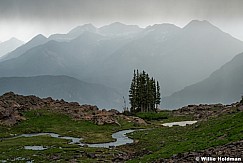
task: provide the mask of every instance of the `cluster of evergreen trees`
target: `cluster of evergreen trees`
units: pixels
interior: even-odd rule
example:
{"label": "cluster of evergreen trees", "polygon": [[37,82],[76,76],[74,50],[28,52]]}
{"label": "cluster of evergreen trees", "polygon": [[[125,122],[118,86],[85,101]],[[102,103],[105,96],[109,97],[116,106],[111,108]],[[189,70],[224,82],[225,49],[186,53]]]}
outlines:
{"label": "cluster of evergreen trees", "polygon": [[160,87],[158,81],[156,83],[155,79],[149,77],[149,75],[144,71],[141,73],[137,70],[138,71],[134,70],[134,75],[132,80],[131,85],[129,92],[129,98],[131,106],[131,110],[129,110],[133,113],[140,112],[155,112],[157,109],[157,107],[160,103],[161,98],[160,97]]}

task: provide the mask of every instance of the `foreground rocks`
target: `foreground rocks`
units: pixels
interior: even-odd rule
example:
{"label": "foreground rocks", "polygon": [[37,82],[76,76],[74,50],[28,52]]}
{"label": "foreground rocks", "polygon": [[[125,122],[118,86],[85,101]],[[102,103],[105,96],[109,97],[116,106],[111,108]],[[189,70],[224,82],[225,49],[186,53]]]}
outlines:
{"label": "foreground rocks", "polygon": [[[189,152],[175,155],[168,159],[161,159],[154,162],[159,163],[173,163],[177,162],[180,163],[197,162],[243,162],[243,140],[240,141],[231,143],[229,143],[225,145],[207,149],[199,152]],[[231,158],[239,158],[239,160],[237,161],[232,161],[234,160],[228,161],[223,161],[223,159],[229,159]],[[205,159],[206,156],[206,159],[210,159],[207,161],[208,160],[203,161],[202,159]],[[214,161],[211,159],[217,159]]]}
{"label": "foreground rocks", "polygon": [[[125,119],[129,117],[121,115],[118,111],[113,109],[108,111],[103,109],[104,110],[99,110],[97,106],[87,105],[80,105],[76,102],[67,102],[63,100],[55,100],[50,97],[41,99],[41,98],[34,96],[25,96],[14,94],[13,92],[9,92],[4,94],[5,95],[0,96],[0,124],[6,125],[10,126],[15,124],[20,121],[25,120],[25,117],[23,117],[22,113],[30,110],[45,109],[64,114],[68,115],[74,119],[81,119],[91,121],[98,125],[111,124],[118,124],[118,117]],[[142,119],[133,116],[130,120],[135,123],[146,124]]]}

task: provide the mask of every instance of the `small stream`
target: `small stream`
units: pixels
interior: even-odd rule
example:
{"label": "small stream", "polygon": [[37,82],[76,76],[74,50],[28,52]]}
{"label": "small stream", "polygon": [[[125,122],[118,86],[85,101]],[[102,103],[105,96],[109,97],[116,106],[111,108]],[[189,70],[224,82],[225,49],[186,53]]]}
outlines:
{"label": "small stream", "polygon": [[[119,146],[127,144],[130,144],[134,142],[133,139],[128,138],[126,135],[127,134],[133,132],[137,130],[127,129],[129,130],[123,130],[112,134],[112,138],[113,138],[117,140],[113,142],[104,143],[100,143],[92,144],[79,142],[84,139],[80,138],[78,138],[65,136],[65,137],[55,133],[40,133],[24,134],[16,136],[12,138],[8,138],[6,139],[10,139],[22,137],[30,137],[39,136],[48,135],[54,138],[69,140],[72,141],[68,144],[76,144],[81,146],[96,147],[107,148]],[[173,126],[184,126],[193,124],[197,122],[198,121],[180,121],[182,122],[177,122],[167,123],[161,124],[164,126],[172,127]],[[43,150],[48,149],[48,147],[40,146],[25,146],[24,149],[37,150]],[[144,129],[140,129],[138,130],[142,130]]]}
{"label": "small stream", "polygon": [[[30,137],[39,136],[48,135],[54,138],[64,139],[66,140],[70,140],[72,141],[68,144],[76,144],[81,146],[96,147],[108,148],[113,147],[119,146],[127,144],[129,144],[133,143],[133,139],[128,138],[126,135],[128,133],[134,132],[136,130],[134,130],[128,129],[130,130],[125,130],[119,131],[117,132],[112,134],[112,138],[116,139],[116,141],[114,142],[102,143],[100,143],[92,144],[79,142],[83,139],[81,138],[69,137],[65,137],[58,135],[60,134],[52,133],[41,133],[23,134],[12,138],[26,137]],[[24,149],[39,150],[43,150],[47,149],[47,147],[39,146],[25,146]]]}

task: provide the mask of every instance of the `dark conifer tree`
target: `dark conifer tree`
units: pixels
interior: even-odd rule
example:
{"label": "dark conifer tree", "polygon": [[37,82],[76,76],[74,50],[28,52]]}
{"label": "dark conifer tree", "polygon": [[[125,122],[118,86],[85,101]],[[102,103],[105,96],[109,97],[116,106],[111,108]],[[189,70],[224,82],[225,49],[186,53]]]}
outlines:
{"label": "dark conifer tree", "polygon": [[160,103],[160,89],[158,81],[156,83],[155,79],[149,77],[149,75],[144,71],[141,73],[139,73],[138,69],[136,72],[134,69],[134,75],[131,84],[129,92],[129,98],[131,106],[131,107],[130,111],[134,113],[137,112],[147,112],[156,111],[157,107]]}
{"label": "dark conifer tree", "polygon": [[160,88],[159,83],[157,80],[157,84],[156,87],[157,85],[156,92],[156,102],[155,100],[156,105],[156,109],[158,109],[158,105],[159,105],[161,101],[161,99],[160,95],[161,97],[160,92]]}
{"label": "dark conifer tree", "polygon": [[131,112],[134,112],[135,111],[136,103],[136,95],[135,97],[136,91],[136,84],[135,86],[136,82],[136,76],[135,71],[134,69],[134,74],[131,84],[129,92],[130,93],[129,98],[131,106]]}

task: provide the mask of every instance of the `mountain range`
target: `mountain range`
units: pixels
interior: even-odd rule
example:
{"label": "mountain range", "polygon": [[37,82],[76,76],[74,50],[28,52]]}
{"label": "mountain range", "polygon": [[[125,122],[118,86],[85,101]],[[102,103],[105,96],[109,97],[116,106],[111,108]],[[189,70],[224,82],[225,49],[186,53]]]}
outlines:
{"label": "mountain range", "polygon": [[[207,78],[213,72],[218,69],[238,54],[243,52],[243,42],[232,37],[207,21],[202,21],[194,20],[182,28],[178,27],[172,24],[157,24],[144,28],[140,28],[135,25],[127,25],[120,23],[113,23],[109,25],[97,28],[90,24],[83,25],[75,28],[66,34],[54,34],[47,38],[42,35],[38,35],[30,41],[8,54],[0,60],[0,77],[25,77],[49,75],[50,76],[62,75],[69,76],[88,83],[96,83],[117,91],[121,98],[123,96],[127,97],[132,75],[134,69],[144,70],[160,82],[161,88],[161,93],[163,97],[169,96],[185,87],[194,84]],[[166,106],[173,105],[169,102]],[[91,100],[92,105],[96,102]]]}
{"label": "mountain range", "polygon": [[66,34],[54,34],[52,35],[47,39],[62,42],[66,41],[67,42],[76,38],[86,32],[95,33],[99,35],[105,36],[108,37],[131,37],[136,34],[143,30],[142,29],[136,25],[127,25],[117,22],[116,22],[109,25],[106,25],[102,27],[98,28],[94,26],[91,24],[87,24],[80,26],[76,27]]}
{"label": "mountain range", "polygon": [[90,80],[109,85],[127,91],[132,77],[133,69],[140,69],[144,70],[154,77],[160,82],[162,91],[162,96],[167,96],[187,86],[195,83],[206,78],[214,71],[233,58],[237,54],[243,51],[243,42],[236,39],[206,21],[192,21],[182,29],[170,24],[163,24],[157,25],[147,28],[134,39],[117,50],[101,64],[100,68],[96,69]]}

